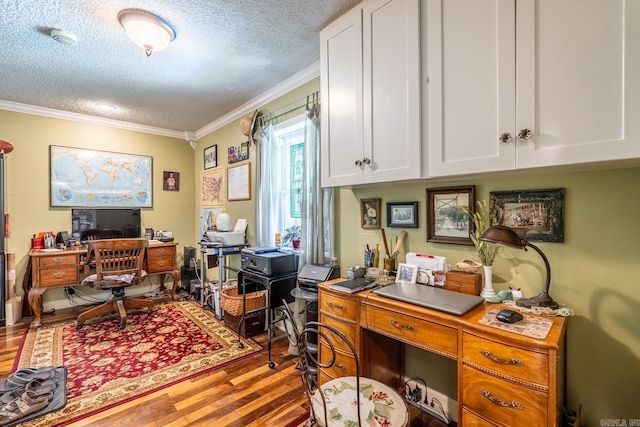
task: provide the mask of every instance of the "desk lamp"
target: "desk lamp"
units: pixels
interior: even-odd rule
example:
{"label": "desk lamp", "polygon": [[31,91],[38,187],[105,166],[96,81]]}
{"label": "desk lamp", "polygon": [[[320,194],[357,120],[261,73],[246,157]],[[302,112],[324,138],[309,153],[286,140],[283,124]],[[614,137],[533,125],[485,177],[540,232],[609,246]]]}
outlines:
{"label": "desk lamp", "polygon": [[496,225],[489,228],[480,236],[479,240],[495,244],[508,246],[522,249],[526,251],[528,246],[534,249],[542,258],[545,264],[546,270],[546,280],[545,289],[537,296],[529,298],[521,298],[516,301],[516,305],[529,308],[534,307],[548,307],[552,309],[558,308],[558,304],[548,295],[550,284],[550,266],[546,257],[540,249],[523,238],[522,238],[511,228],[500,225]]}

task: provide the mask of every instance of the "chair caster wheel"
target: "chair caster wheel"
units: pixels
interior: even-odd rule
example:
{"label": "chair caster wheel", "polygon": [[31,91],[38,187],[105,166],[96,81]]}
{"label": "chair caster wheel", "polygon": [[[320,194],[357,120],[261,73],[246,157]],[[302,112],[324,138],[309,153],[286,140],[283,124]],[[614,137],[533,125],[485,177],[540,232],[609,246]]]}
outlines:
{"label": "chair caster wheel", "polygon": [[80,330],[83,326],[82,324],[77,324],[76,326],[76,330]]}
{"label": "chair caster wheel", "polygon": [[269,360],[268,365],[270,369],[274,369],[275,367],[275,363],[272,361],[270,361]]}

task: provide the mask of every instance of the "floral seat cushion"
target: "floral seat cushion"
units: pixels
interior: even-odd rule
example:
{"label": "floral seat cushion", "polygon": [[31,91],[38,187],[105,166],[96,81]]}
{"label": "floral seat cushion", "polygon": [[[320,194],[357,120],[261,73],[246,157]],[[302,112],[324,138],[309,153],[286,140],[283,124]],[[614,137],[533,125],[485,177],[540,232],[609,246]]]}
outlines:
{"label": "floral seat cushion", "polygon": [[[369,427],[391,427],[408,425],[408,410],[404,401],[398,392],[382,383],[368,378],[360,378],[360,410],[362,425]],[[312,401],[313,409],[319,424],[324,425],[324,412],[322,400],[323,396],[326,405],[328,426],[358,426],[358,418],[356,410],[356,377],[342,377],[323,384],[314,394]]]}

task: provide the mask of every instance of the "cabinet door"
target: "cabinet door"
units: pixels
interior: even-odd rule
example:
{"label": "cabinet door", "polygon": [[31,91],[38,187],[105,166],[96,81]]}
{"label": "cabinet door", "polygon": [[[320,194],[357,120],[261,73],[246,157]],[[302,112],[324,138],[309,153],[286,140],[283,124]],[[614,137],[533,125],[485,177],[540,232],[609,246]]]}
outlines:
{"label": "cabinet door", "polygon": [[518,141],[517,168],[557,165],[636,157],[640,156],[639,126],[640,108],[637,95],[640,91],[640,29],[638,23],[640,8],[637,1],[611,0],[520,0],[518,4],[517,37],[518,43],[517,82],[517,130],[527,127],[534,131],[530,142]]}
{"label": "cabinet door", "polygon": [[515,0],[427,0],[427,35],[428,91],[427,102],[428,116],[429,176],[441,176],[510,169],[515,166],[515,146],[513,142],[499,143],[501,133],[513,133],[515,118]]}
{"label": "cabinet door", "polygon": [[321,79],[321,183],[322,187],[357,184],[362,183],[363,169],[354,163],[363,158],[362,100],[362,20],[361,9],[356,8],[334,22],[320,33]]}
{"label": "cabinet door", "polygon": [[363,153],[364,165],[364,183],[379,182],[416,178],[420,178],[422,169],[421,139],[420,70],[420,0],[372,0],[363,3],[363,61],[364,149]]}

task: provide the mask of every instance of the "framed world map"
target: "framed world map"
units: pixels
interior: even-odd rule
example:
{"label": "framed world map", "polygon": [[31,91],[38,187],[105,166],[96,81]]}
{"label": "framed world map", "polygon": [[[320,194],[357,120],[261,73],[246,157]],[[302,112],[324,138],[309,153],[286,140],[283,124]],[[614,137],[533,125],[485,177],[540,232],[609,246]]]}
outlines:
{"label": "framed world map", "polygon": [[152,207],[152,157],[103,151],[91,150],[50,145],[50,206],[55,207]]}

